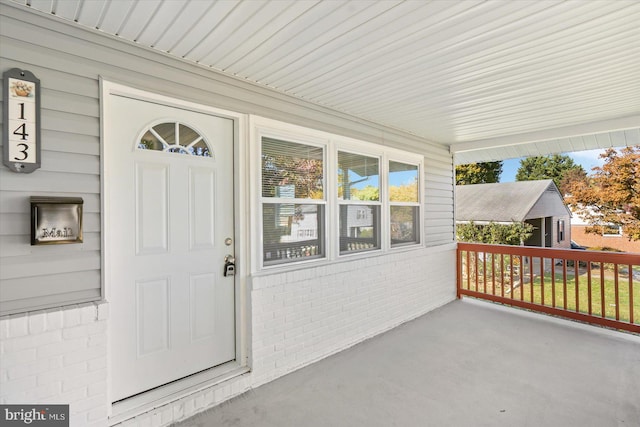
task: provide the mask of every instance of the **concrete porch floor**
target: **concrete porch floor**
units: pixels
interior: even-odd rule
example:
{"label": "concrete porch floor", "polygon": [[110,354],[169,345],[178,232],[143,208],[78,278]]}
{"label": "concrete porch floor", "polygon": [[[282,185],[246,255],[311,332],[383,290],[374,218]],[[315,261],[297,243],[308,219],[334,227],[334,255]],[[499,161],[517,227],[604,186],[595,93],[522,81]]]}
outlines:
{"label": "concrete porch floor", "polygon": [[640,426],[640,336],[619,333],[482,302],[466,299],[453,302],[404,325],[244,394],[180,423],[179,427],[242,426],[260,427],[311,426],[507,426],[513,427],[592,426]]}

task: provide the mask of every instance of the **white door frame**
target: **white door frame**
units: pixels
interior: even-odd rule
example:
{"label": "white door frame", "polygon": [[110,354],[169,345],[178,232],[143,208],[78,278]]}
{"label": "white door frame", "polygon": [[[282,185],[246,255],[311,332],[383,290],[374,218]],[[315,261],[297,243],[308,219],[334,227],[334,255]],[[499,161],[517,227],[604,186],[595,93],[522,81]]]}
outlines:
{"label": "white door frame", "polygon": [[143,413],[155,407],[239,375],[249,370],[250,335],[250,295],[247,278],[250,270],[249,232],[250,222],[248,215],[238,215],[242,212],[246,212],[249,205],[249,163],[247,130],[248,122],[247,115],[217,108],[181,99],[158,94],[135,88],[100,77],[100,121],[101,214],[101,280],[105,299],[109,302],[111,286],[108,267],[110,260],[109,226],[110,222],[109,201],[109,171],[105,161],[105,142],[109,138],[110,118],[104,114],[109,110],[110,95],[118,95],[232,119],[234,123],[234,145],[233,149],[234,167],[234,246],[237,262],[236,267],[235,288],[236,361],[170,384],[163,390],[144,393],[116,405],[111,404],[111,371],[110,355],[111,350],[110,327],[107,333],[107,378],[109,423],[113,424],[136,414]]}

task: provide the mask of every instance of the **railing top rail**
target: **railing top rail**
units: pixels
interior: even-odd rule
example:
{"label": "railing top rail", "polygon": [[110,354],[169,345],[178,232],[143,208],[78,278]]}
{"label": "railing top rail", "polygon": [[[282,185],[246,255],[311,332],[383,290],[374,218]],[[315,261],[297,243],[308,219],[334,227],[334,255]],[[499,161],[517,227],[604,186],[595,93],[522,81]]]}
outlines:
{"label": "railing top rail", "polygon": [[571,249],[563,249],[547,248],[524,246],[500,245],[460,242],[457,245],[458,250],[511,255],[517,255],[549,258],[566,259],[578,261],[594,262],[613,263],[624,265],[640,265],[640,253],[623,253],[596,251],[587,251]]}

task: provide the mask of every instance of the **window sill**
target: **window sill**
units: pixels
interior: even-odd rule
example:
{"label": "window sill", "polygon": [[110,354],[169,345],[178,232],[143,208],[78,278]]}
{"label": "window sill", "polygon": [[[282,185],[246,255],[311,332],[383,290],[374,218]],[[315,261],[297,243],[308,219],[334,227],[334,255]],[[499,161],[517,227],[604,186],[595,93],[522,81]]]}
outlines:
{"label": "window sill", "polygon": [[450,250],[455,250],[457,243],[450,243],[446,244],[433,246],[426,246],[422,244],[408,246],[396,247],[383,251],[380,250],[346,255],[342,255],[334,259],[319,259],[297,262],[293,264],[282,266],[268,266],[251,274],[252,277],[265,277],[298,271],[307,270],[348,263],[361,261],[365,260],[396,256],[399,254],[420,251],[424,251],[426,256],[427,255]]}

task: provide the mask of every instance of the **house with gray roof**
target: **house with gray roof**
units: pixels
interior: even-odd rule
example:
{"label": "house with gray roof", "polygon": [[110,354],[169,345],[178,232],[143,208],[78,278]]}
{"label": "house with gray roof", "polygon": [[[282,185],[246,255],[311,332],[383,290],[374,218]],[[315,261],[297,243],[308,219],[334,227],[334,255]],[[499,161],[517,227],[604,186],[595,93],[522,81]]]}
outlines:
{"label": "house with gray roof", "polygon": [[524,244],[528,246],[563,248],[570,248],[571,230],[570,223],[571,213],[553,180],[543,180],[456,186],[456,223],[463,223],[473,222],[479,224],[494,222],[506,224],[516,222],[526,222],[535,226],[534,233]]}

